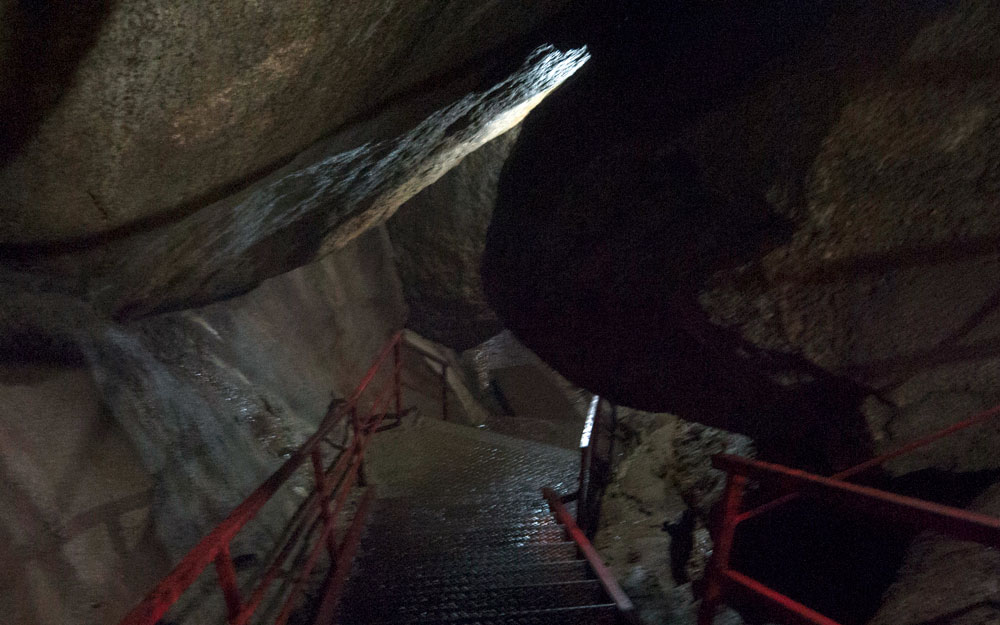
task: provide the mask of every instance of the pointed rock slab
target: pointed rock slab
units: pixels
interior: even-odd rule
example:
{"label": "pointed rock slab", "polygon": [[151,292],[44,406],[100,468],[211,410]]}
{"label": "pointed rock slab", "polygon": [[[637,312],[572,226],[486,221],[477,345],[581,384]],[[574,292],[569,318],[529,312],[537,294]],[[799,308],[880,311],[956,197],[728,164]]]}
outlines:
{"label": "pointed rock slab", "polygon": [[40,2],[2,0],[0,38],[0,110],[5,111],[0,136],[0,244],[60,242],[115,232],[143,220],[172,220],[222,198],[272,172],[321,139],[388,106],[506,59],[516,64],[532,47],[552,41],[537,34],[564,20],[570,0],[337,0],[174,2],[167,0]]}
{"label": "pointed rock slab", "polygon": [[[442,93],[433,93],[390,109],[374,119],[316,143],[286,165],[247,188],[175,222],[81,250],[62,249],[41,257],[36,249],[22,250],[20,270],[70,278],[98,309],[124,319],[206,303],[246,291],[264,279],[301,266],[339,248],[370,227],[386,220],[401,204],[441,176],[479,146],[513,127],[537,104],[589,58],[584,48],[563,52],[547,46],[534,51],[519,70],[486,90],[469,92],[466,84],[451,84],[443,91],[457,94],[449,105],[415,119],[415,113],[429,102],[441,102]],[[384,140],[368,140],[373,136],[389,136]]]}

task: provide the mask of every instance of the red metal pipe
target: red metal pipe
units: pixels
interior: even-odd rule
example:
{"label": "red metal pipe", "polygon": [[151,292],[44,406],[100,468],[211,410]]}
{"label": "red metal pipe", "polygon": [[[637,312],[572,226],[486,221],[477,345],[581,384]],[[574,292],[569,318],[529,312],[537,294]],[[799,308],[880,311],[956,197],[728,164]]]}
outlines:
{"label": "red metal pipe", "polygon": [[401,340],[404,331],[397,331],[389,340],[377,357],[375,361],[361,381],[356,389],[348,399],[346,404],[354,405],[373,380],[383,362],[393,350],[395,345]]}
{"label": "red metal pipe", "polygon": [[[879,456],[837,473],[830,477],[834,479],[844,480],[861,475],[890,460],[907,454],[956,432],[986,421],[1000,414],[1000,404],[976,414],[969,418],[907,444],[891,452]],[[789,493],[772,501],[739,514],[739,523],[767,512],[798,498],[799,493]]]}
{"label": "red metal pipe", "polygon": [[306,529],[312,530],[313,525],[319,514],[318,508],[314,508],[303,519],[302,523],[298,525],[283,546],[263,576],[261,580],[243,605],[239,615],[233,620],[233,625],[246,625],[264,598],[267,590],[270,585],[277,577],[288,557],[292,552],[300,537]]}
{"label": "red metal pipe", "polygon": [[[312,531],[316,520],[319,515],[319,508],[317,504],[321,497],[325,499],[329,497],[329,492],[314,490],[303,503],[305,509],[302,514],[301,521],[289,535],[282,547],[250,596],[244,604],[239,615],[233,625],[245,625],[249,620],[263,599],[270,584],[275,580],[282,569],[283,564],[293,550],[299,539],[306,530]],[[338,459],[337,463],[326,470],[324,482],[328,485],[339,482],[346,467],[346,461],[351,455],[345,452]]]}
{"label": "red metal pipe", "polygon": [[764,598],[772,608],[777,609],[782,615],[784,621],[794,625],[841,625],[835,621],[741,573],[731,570],[725,570],[723,575],[729,589],[741,590],[752,597]]}
{"label": "red metal pipe", "polygon": [[[713,466],[729,472],[729,486],[750,477],[776,480],[782,488],[790,492],[766,504],[742,513],[727,503],[723,527],[723,547],[727,550],[731,547],[732,531],[739,523],[757,516],[806,494],[858,509],[869,515],[892,518],[900,522],[933,530],[1000,549],[1000,519],[964,510],[854,484],[843,480],[861,475],[890,460],[904,455],[957,432],[1000,415],[1000,404],[887,453],[840,472],[829,478],[774,464],[728,455],[720,455],[713,458]],[[727,564],[709,569],[709,587],[699,613],[699,625],[710,623],[721,595],[718,590],[719,580],[725,580],[728,587],[765,599],[791,622],[803,625],[839,625],[832,620],[747,576],[729,569]]]}
{"label": "red metal pipe", "polygon": [[[350,454],[354,459],[342,483],[337,486],[338,494],[334,501],[332,515],[335,519],[342,510],[352,486],[357,478],[361,462],[368,443],[371,439],[374,431],[384,418],[384,414],[378,417],[375,424],[367,435],[363,434],[354,440],[361,440],[355,453]],[[322,543],[329,539],[335,540],[333,533],[334,529],[332,525],[324,528],[324,532],[311,551],[310,556],[284,605],[274,625],[284,625],[289,617],[309,575],[315,566]]]}
{"label": "red metal pipe", "polygon": [[223,593],[227,609],[227,619],[230,623],[234,622],[241,610],[241,600],[234,567],[231,557],[229,545],[225,545],[216,555],[215,562],[218,577],[218,581]]}
{"label": "red metal pipe", "polygon": [[765,462],[729,455],[718,455],[713,458],[713,466],[726,471],[732,476],[774,480],[784,490],[798,492],[857,509],[874,516],[891,518],[899,522],[945,533],[960,539],[977,542],[1000,549],[1000,519],[977,513],[838,480],[815,475],[803,471]]}
{"label": "red metal pipe", "polygon": [[320,536],[312,546],[305,564],[301,568],[289,594],[284,603],[281,611],[275,621],[275,625],[284,625],[287,621],[295,607],[297,601],[301,595],[312,571],[318,561],[323,546],[333,531],[333,526],[325,526]]}
{"label": "red metal pipe", "polygon": [[558,522],[564,526],[570,539],[575,542],[578,548],[607,594],[616,605],[620,614],[627,623],[634,624],[639,624],[634,605],[618,584],[613,573],[609,570],[598,553],[563,504],[560,495],[550,488],[543,488],[542,493]]}
{"label": "red metal pipe", "polygon": [[360,501],[355,517],[342,542],[339,554],[326,584],[324,594],[314,620],[314,624],[323,625],[332,623],[353,559],[360,541],[365,519],[375,494],[375,487],[369,487]]}
{"label": "red metal pipe", "polygon": [[[309,558],[284,605],[283,609],[274,625],[285,625],[293,610],[295,602],[301,594],[305,583],[309,575],[315,566],[322,543],[332,536],[334,527],[330,526],[325,528],[323,533],[313,548]],[[337,487],[338,493],[334,501],[332,515],[335,519],[342,510],[350,490],[358,476],[364,452],[375,430],[384,418],[384,414],[379,416],[369,434],[363,436],[363,441],[354,455],[354,461],[343,482]]]}
{"label": "red metal pipe", "polygon": [[[321,448],[317,446],[311,451],[315,489],[321,493],[327,493],[328,489],[325,478],[326,478],[322,457]],[[319,510],[325,527],[332,527],[334,523],[334,517],[332,516],[325,496],[321,496],[318,500]],[[327,546],[330,557],[333,559],[336,553],[336,545],[331,532],[327,541]]]}
{"label": "red metal pipe", "polygon": [[720,531],[716,539],[709,567],[706,590],[698,614],[698,625],[711,625],[714,620],[716,611],[722,599],[722,574],[729,570],[731,552],[734,540],[735,530],[738,523],[737,517],[748,480],[744,475],[730,474],[723,497],[724,511],[724,520]]}

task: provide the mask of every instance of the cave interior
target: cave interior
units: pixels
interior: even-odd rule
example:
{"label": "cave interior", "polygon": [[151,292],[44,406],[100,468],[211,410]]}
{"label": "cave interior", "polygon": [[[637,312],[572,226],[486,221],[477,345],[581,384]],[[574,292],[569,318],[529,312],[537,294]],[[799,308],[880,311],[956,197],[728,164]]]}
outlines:
{"label": "cave interior", "polygon": [[[377,0],[175,3],[158,0],[0,0],[0,540],[0,621],[20,624],[371,623],[537,623],[977,625],[1000,618],[1000,394],[1000,0],[748,0],[737,2],[617,0]],[[281,481],[155,616],[143,607],[205,541],[287,466]],[[286,539],[291,559],[251,611],[253,589]],[[321,476],[308,460],[348,468],[320,505],[313,501]],[[593,561],[542,486],[553,489],[599,556]],[[330,544],[307,569],[299,540]],[[735,514],[789,495],[790,499],[734,524]],[[772,596],[733,581],[730,570],[769,588]],[[294,533],[298,510],[311,510],[311,530]]]}

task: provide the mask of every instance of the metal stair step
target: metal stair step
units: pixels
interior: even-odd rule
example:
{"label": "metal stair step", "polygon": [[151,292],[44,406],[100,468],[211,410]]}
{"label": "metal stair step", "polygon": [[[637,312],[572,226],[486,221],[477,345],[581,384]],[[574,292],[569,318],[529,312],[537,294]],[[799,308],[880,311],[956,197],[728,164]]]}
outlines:
{"label": "metal stair step", "polygon": [[365,531],[366,535],[379,536],[387,536],[395,534],[401,534],[425,536],[479,534],[529,532],[534,530],[553,529],[563,530],[563,526],[555,521],[550,515],[537,515],[519,518],[515,523],[492,519],[487,522],[470,524],[467,519],[430,524],[412,518],[394,519],[383,518],[374,520],[367,525]]}
{"label": "metal stair step", "polygon": [[398,453],[373,506],[345,590],[339,621],[342,625],[589,625],[617,625],[620,615],[561,526],[555,520],[539,490],[542,485],[564,490],[573,488],[578,473],[576,453],[448,425],[407,431],[402,452],[419,445],[421,456]]}
{"label": "metal stair step", "polygon": [[518,531],[489,533],[435,534],[408,535],[403,533],[394,536],[392,541],[372,541],[373,544],[362,546],[362,552],[366,554],[382,553],[394,558],[396,554],[411,553],[427,553],[434,550],[459,548],[474,551],[508,548],[514,548],[531,544],[546,544],[567,541],[567,536],[563,529],[557,526],[552,528],[537,529],[530,531]]}
{"label": "metal stair step", "polygon": [[433,502],[423,502],[410,505],[400,502],[387,503],[373,507],[372,512],[375,518],[382,514],[389,513],[394,514],[405,513],[412,516],[420,514],[460,518],[462,514],[467,519],[477,516],[486,519],[496,515],[507,517],[514,517],[520,514],[535,512],[542,514],[548,513],[548,504],[535,498],[515,498],[507,500],[490,499],[477,504],[461,503],[455,503],[451,505],[437,505]]}
{"label": "metal stair step", "polygon": [[520,515],[529,515],[541,517],[547,516],[551,518],[551,513],[546,503],[533,500],[524,499],[520,500],[486,502],[482,505],[477,506],[459,505],[416,505],[389,504],[372,510],[372,521],[377,522],[386,517],[414,518],[420,516],[432,516],[446,518],[463,519],[467,522],[473,518],[485,522],[497,517],[511,518]]}
{"label": "metal stair step", "polygon": [[437,588],[449,586],[458,588],[488,585],[503,587],[525,584],[536,584],[585,580],[591,576],[585,560],[568,560],[537,563],[529,565],[515,565],[507,567],[499,567],[490,571],[452,572],[430,571],[407,571],[380,581],[367,576],[361,583],[367,589],[386,591],[396,588],[405,581],[410,593],[425,592],[435,592]]}
{"label": "metal stair step", "polygon": [[403,533],[425,535],[458,535],[468,533],[489,533],[499,531],[515,531],[526,528],[563,527],[552,518],[530,512],[525,514],[504,518],[493,517],[482,523],[470,523],[468,517],[454,516],[449,518],[435,517],[425,514],[406,517],[393,515],[385,515],[370,522],[365,529],[365,536],[390,536],[397,533]]}
{"label": "metal stair step", "polygon": [[486,586],[471,589],[451,588],[441,588],[437,593],[410,594],[405,586],[398,587],[395,593],[390,592],[380,596],[368,595],[365,600],[354,602],[349,611],[345,610],[343,617],[365,622],[406,619],[427,619],[439,615],[445,617],[457,614],[501,614],[520,611],[601,604],[608,600],[597,580],[584,581],[516,586],[501,588]]}
{"label": "metal stair step", "polygon": [[439,623],[453,625],[617,625],[619,616],[615,604],[604,604],[532,610],[521,610],[500,614],[487,613],[471,614],[455,613],[440,615],[430,615],[426,617],[407,617],[400,619],[381,621],[356,621],[345,618],[340,621],[345,625],[392,625],[408,623],[416,623],[427,625]]}
{"label": "metal stair step", "polygon": [[401,567],[412,567],[416,569],[427,570],[437,568],[449,568],[459,571],[476,568],[485,570],[498,565],[521,562],[525,564],[550,560],[570,560],[576,558],[577,550],[575,543],[568,541],[561,542],[532,544],[515,547],[499,547],[479,550],[474,552],[462,549],[451,551],[421,551],[395,554],[375,553],[365,553],[358,558],[358,563],[363,571],[369,563],[377,562],[383,569],[397,570]]}

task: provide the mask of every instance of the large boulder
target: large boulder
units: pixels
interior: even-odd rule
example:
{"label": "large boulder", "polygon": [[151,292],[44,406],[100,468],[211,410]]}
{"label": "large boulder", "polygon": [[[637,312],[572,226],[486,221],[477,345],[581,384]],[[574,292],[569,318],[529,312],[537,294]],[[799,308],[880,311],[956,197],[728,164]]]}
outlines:
{"label": "large boulder", "polygon": [[473,4],[457,0],[350,0],[333,4],[321,1],[175,3],[153,0],[120,3],[103,0],[38,2],[5,0],[0,5],[2,15],[0,73],[4,120],[0,159],[2,243],[60,241],[111,232],[150,219],[174,219],[244,187],[278,169],[309,146],[354,120],[366,119],[392,101],[408,100],[434,86],[474,73],[469,66],[506,50],[514,40],[535,30],[569,4],[568,0],[490,0]]}
{"label": "large boulder", "polygon": [[[492,307],[519,338],[573,382],[622,403],[748,434],[759,441],[761,453],[820,470],[843,466],[892,441],[892,432],[869,432],[868,409],[884,413],[878,423],[890,424],[898,412],[949,391],[966,397],[952,408],[960,413],[998,399],[997,360],[1000,214],[994,207],[1000,187],[1000,95],[995,68],[999,59],[1000,7],[997,2],[855,2],[678,5],[667,8],[624,2],[616,36],[593,43],[591,64],[529,117],[503,175],[484,260],[484,285]],[[961,417],[938,405],[937,423]]]}
{"label": "large boulder", "polygon": [[479,272],[487,228],[493,212],[499,173],[517,137],[517,128],[477,149],[443,177],[408,201],[387,224],[395,250],[398,269],[410,311],[408,326],[430,338],[460,351],[472,348],[500,332],[502,328],[483,294]]}
{"label": "large boulder", "polygon": [[[311,0],[260,6],[234,2],[203,6],[161,6],[158,0],[124,4],[10,3],[4,7],[2,99],[15,113],[4,126],[4,150],[0,158],[0,257],[20,271],[57,280],[105,314],[127,319],[204,304],[247,291],[263,280],[319,259],[390,216],[399,206],[483,144],[516,125],[525,114],[587,59],[583,49],[555,50],[539,25],[556,14],[566,0],[531,3],[498,1],[472,7],[464,2],[348,2],[334,11]],[[49,38],[61,42],[52,60],[31,61]]]}

